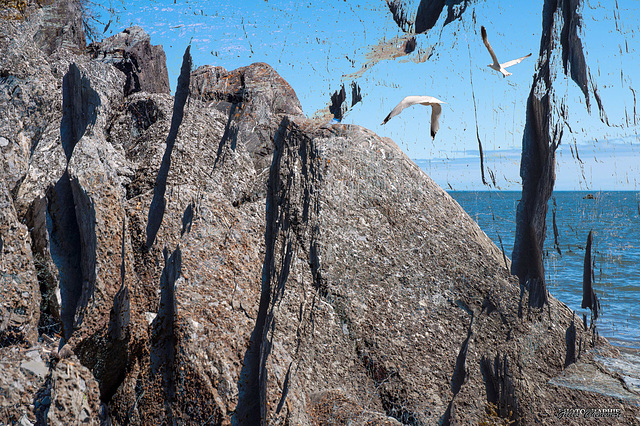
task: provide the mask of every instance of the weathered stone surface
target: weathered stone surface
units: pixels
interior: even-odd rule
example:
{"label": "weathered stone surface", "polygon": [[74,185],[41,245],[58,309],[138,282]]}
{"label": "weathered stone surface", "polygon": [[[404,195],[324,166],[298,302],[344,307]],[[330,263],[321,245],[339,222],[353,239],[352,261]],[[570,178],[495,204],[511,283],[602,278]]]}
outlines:
{"label": "weathered stone surface", "polygon": [[247,67],[243,67],[233,71],[227,71],[223,68],[206,65],[200,67],[193,72],[190,91],[194,98],[204,101],[224,101],[237,104],[244,102],[251,110],[251,114],[257,119],[263,119],[272,114],[279,114],[302,115],[302,108],[295,93],[289,84],[276,73],[269,65],[262,63],[257,63]]}
{"label": "weathered stone surface", "polygon": [[30,237],[27,227],[20,222],[16,214],[10,194],[4,180],[0,176],[0,326],[0,348],[14,345],[33,344],[38,336],[37,326],[40,318],[40,296],[34,261],[30,245]]}
{"label": "weathered stone surface", "polygon": [[223,160],[229,151],[235,151],[237,146],[241,144],[256,164],[256,169],[265,169],[270,165],[273,148],[273,134],[279,123],[275,118],[285,113],[296,117],[303,114],[301,105],[291,86],[268,65],[263,63],[258,63],[229,72],[220,67],[202,66],[195,70],[192,77],[190,90],[192,98],[201,100],[225,113],[228,117],[223,136],[218,145],[216,163]]}
{"label": "weathered stone surface", "polygon": [[77,424],[100,425],[100,405],[98,385],[90,370],[83,366],[76,357],[70,357],[59,361],[51,371],[51,393],[50,397],[51,403],[47,415],[47,424]]}
{"label": "weathered stone surface", "polygon": [[167,179],[170,168],[173,149],[184,115],[184,108],[189,96],[190,74],[192,66],[192,61],[190,51],[190,46],[188,46],[184,53],[174,101],[170,130],[166,142],[166,146],[161,165],[158,171],[154,186],[154,195],[149,210],[146,231],[147,236],[145,246],[147,250],[152,246],[155,241],[158,229],[161,226],[166,206],[165,196]]}
{"label": "weathered stone surface", "polygon": [[[80,420],[118,424],[413,424],[503,422],[514,419],[523,424],[554,423],[556,409],[579,406],[621,407],[627,424],[640,414],[638,407],[603,394],[548,383],[563,370],[569,344],[573,345],[574,371],[593,371],[592,347],[598,343],[608,358],[616,355],[606,343],[580,325],[566,306],[551,297],[544,312],[526,310],[518,317],[520,288],[505,266],[503,255],[452,198],[411,162],[393,142],[358,126],[327,126],[305,118],[295,93],[267,64],[255,64],[233,71],[206,66],[191,73],[191,94],[171,152],[171,165],[166,176],[165,211],[152,246],[146,247],[148,214],[167,139],[174,100],[168,93],[138,92],[123,96],[124,76],[110,65],[61,47],[49,56],[25,37],[22,52],[3,38],[1,63],[9,78],[0,79],[0,100],[9,112],[2,120],[0,147],[7,186],[0,186],[0,233],[2,244],[0,266],[25,278],[0,293],[3,313],[24,307],[24,337],[1,347],[0,404],[1,420],[73,424]],[[2,26],[9,34],[35,34],[43,21],[35,11],[22,22]],[[20,136],[13,127],[18,121],[31,127]],[[38,332],[39,316],[48,319]],[[572,340],[565,336],[573,323]],[[48,337],[61,331],[62,339]]]}
{"label": "weathered stone surface", "polygon": [[99,424],[100,407],[98,384],[90,371],[80,363],[76,357],[72,355],[62,359],[53,356],[57,351],[58,340],[49,339],[30,347],[13,346],[0,348],[0,354],[2,361],[2,373],[0,377],[0,421],[9,424]]}
{"label": "weathered stone surface", "polygon": [[0,349],[0,356],[2,360],[0,379],[0,420],[9,424],[19,422],[22,418],[35,424],[36,416],[34,410],[34,402],[36,394],[45,382],[45,377],[35,374],[27,368],[21,368],[21,364],[42,363],[48,361],[48,356],[40,346],[33,346],[28,349],[20,346],[5,346]]}
{"label": "weathered stone surface", "polygon": [[78,9],[82,7],[79,0],[60,0],[53,2],[43,2],[43,8],[38,12],[42,14],[42,23],[35,35],[34,39],[36,43],[47,55],[51,55],[55,51],[60,48],[81,52],[86,48],[86,42],[82,19]]}
{"label": "weathered stone surface", "polygon": [[[126,141],[128,157],[138,165],[136,176],[128,186],[129,223],[136,254],[135,267],[140,276],[148,276],[158,285],[161,271],[156,266],[164,246],[173,249],[180,245],[181,272],[175,283],[176,317],[173,324],[176,341],[174,386],[180,397],[174,403],[165,394],[167,379],[159,380],[150,373],[150,359],[138,356],[131,362],[140,367],[136,374],[129,374],[113,398],[111,415],[119,422],[131,411],[137,422],[163,421],[168,415],[185,420],[213,419],[217,422],[229,421],[238,401],[240,370],[256,314],[263,257],[264,207],[268,167],[262,159],[269,154],[248,152],[256,141],[271,145],[281,118],[269,108],[247,105],[232,116],[234,125],[243,128],[251,122],[258,123],[263,130],[258,137],[238,137],[232,149],[230,141],[221,142],[230,124],[224,105],[190,99],[174,148],[167,180],[166,211],[154,245],[149,253],[143,254],[148,207],[164,150],[162,145],[169,129],[167,118],[152,124],[131,142],[130,123],[137,122],[131,105],[144,106],[161,117],[171,117],[171,97],[133,95],[126,101],[123,113],[111,129],[111,138]],[[157,328],[159,315],[149,324],[146,318],[159,310],[159,298],[154,290],[145,286],[132,290],[132,306],[145,306],[144,328],[150,331]],[[274,96],[261,86],[249,96]],[[157,409],[162,401],[174,407],[167,411]],[[282,81],[278,77],[272,82],[268,80],[262,82],[267,88]],[[256,73],[253,66],[246,69],[248,75]],[[195,314],[184,315],[185,305]],[[290,101],[299,104],[292,91]],[[270,68],[260,64],[255,66],[258,70]],[[155,350],[156,358],[162,352]]]}
{"label": "weathered stone surface", "polygon": [[124,73],[126,77],[124,88],[125,96],[140,91],[152,93],[170,93],[170,87],[166,62],[166,57],[162,46],[151,46],[149,35],[141,28],[137,26],[133,26],[119,33],[100,42],[92,43],[88,48],[92,57],[102,62],[111,64]]}

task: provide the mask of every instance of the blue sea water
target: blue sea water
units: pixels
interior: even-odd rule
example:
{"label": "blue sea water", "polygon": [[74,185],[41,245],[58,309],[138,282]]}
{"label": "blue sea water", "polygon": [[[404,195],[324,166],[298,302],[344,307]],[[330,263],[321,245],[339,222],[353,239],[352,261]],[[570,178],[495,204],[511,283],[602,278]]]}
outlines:
{"label": "blue sea water", "polygon": [[[593,287],[600,301],[602,310],[596,324],[600,334],[614,344],[629,348],[640,349],[640,192],[600,192],[590,193],[596,198],[587,200],[587,191],[555,192],[550,202],[547,219],[547,234],[544,246],[546,279],[549,292],[574,310],[580,317],[589,310],[581,308],[583,271],[586,241],[589,231],[593,230],[592,258],[595,262],[595,279]],[[506,255],[511,257],[514,242],[516,209],[522,192],[464,191],[450,191],[450,195],[461,205],[499,248],[501,238]],[[559,233],[558,241],[561,254],[555,249],[552,220],[553,197],[556,203],[556,222]]]}

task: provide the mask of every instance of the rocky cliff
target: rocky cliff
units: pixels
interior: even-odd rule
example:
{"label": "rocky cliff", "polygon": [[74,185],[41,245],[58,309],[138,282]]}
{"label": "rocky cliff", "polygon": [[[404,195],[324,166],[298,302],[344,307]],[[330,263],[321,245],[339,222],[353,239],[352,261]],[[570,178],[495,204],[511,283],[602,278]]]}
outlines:
{"label": "rocky cliff", "polygon": [[[75,10],[69,0],[60,0],[50,5],[3,9],[0,24],[0,292],[0,424],[290,424],[460,424],[555,423],[558,408],[620,408],[624,423],[638,422],[637,396],[618,374],[611,377],[621,390],[615,397],[548,383],[576,364],[595,367],[594,353],[614,355],[615,351],[552,296],[543,310],[529,310],[503,255],[454,200],[407,158],[394,142],[356,125],[326,125],[306,118],[293,89],[267,64],[255,64],[233,71],[206,66],[180,77],[190,90],[180,122],[173,122],[175,103],[164,81],[147,76],[166,73],[163,56],[137,28],[88,49],[68,35],[81,33],[80,18],[59,11]],[[163,209],[154,238],[149,238],[150,206],[159,185],[164,185]],[[113,45],[143,44],[125,54]],[[42,39],[43,30],[61,37]]]}

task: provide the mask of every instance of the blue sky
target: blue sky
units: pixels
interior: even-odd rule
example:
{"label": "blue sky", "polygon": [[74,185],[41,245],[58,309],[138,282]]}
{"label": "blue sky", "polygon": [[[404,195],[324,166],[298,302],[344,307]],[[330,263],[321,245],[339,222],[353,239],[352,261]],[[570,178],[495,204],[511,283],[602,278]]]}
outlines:
{"label": "blue sky", "polygon": [[[328,104],[332,92],[355,80],[362,89],[363,100],[346,113],[343,123],[361,125],[392,139],[438,183],[446,189],[485,189],[481,183],[476,128],[483,144],[486,165],[494,172],[498,188],[520,190],[519,161],[526,102],[535,70],[540,39],[542,2],[513,2],[493,1],[473,2],[460,20],[443,27],[446,10],[432,31],[417,36],[417,50],[409,56],[371,62],[371,56],[384,57],[381,46],[400,46],[404,34],[394,22],[384,0],[324,0],[308,1],[274,0],[215,1],[193,0],[112,1],[99,3],[113,10],[114,14],[102,13],[103,24],[112,19],[105,37],[132,25],[139,25],[149,33],[153,44],[162,44],[166,52],[171,85],[175,87],[182,54],[190,42],[195,66],[209,64],[221,66],[229,70],[255,62],[265,62],[274,67],[294,88],[308,116],[320,116]],[[583,99],[575,84],[560,73],[555,82],[556,95],[567,105],[569,127],[558,153],[557,188],[595,190],[618,189],[640,190],[637,127],[640,117],[634,115],[633,86],[640,87],[640,59],[637,33],[640,22],[640,1],[618,0],[618,9],[588,1],[582,12],[584,19],[583,39],[588,64],[604,103],[610,125],[601,122],[596,106],[587,114]],[[381,120],[406,95],[431,95],[445,101],[439,131],[434,142],[429,136],[429,110],[421,106],[409,108],[382,127]],[[514,74],[505,78],[485,66],[492,61],[479,36],[481,24],[486,26],[490,41],[500,60],[506,61],[532,52],[532,56],[509,70]],[[582,163],[572,153],[570,146],[577,148]],[[360,75],[354,76],[367,62],[370,66]],[[428,51],[430,58],[422,62]]]}

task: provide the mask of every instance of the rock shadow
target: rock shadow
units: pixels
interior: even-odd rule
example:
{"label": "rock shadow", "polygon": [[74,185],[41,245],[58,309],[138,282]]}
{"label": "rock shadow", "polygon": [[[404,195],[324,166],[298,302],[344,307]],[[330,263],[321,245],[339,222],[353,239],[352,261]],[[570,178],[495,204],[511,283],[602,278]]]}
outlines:
{"label": "rock shadow", "polygon": [[183,214],[182,221],[181,238],[185,233],[189,233],[191,229],[192,223],[194,216],[194,211],[195,203],[191,202],[186,208]]}
{"label": "rock shadow", "polygon": [[568,366],[576,361],[576,336],[575,315],[575,311],[572,317],[572,321],[570,325],[567,329],[565,333],[566,349],[564,368],[568,367]]}
{"label": "rock shadow", "polygon": [[269,310],[273,297],[284,291],[284,284],[287,278],[292,254],[291,241],[287,246],[286,253],[283,257],[283,264],[281,274],[276,284],[277,288],[272,288],[272,280],[276,279],[275,267],[276,245],[277,233],[284,229],[288,229],[289,223],[282,215],[280,185],[285,185],[280,179],[280,164],[284,148],[284,141],[289,121],[285,118],[280,125],[274,138],[275,146],[268,184],[266,207],[265,247],[266,251],[263,266],[261,295],[258,313],[254,328],[251,334],[249,347],[245,353],[243,364],[238,382],[238,402],[235,413],[231,421],[233,425],[260,424],[264,417],[262,401],[266,384],[264,373],[266,358],[270,351],[270,345],[266,337],[268,332],[269,324],[273,325],[273,317]]}
{"label": "rock shadow", "polygon": [[68,340],[74,329],[76,309],[82,290],[83,278],[81,264],[81,243],[80,232],[77,221],[72,189],[68,171],[65,171],[59,181],[47,191],[47,227],[50,243],[49,250],[54,263],[58,270],[60,295],[61,299],[60,314],[63,332],[63,340]]}
{"label": "rock shadow", "polygon": [[175,400],[176,396],[175,371],[176,345],[177,340],[176,333],[176,318],[177,308],[175,294],[175,284],[181,274],[181,251],[179,247],[169,256],[166,246],[163,252],[165,262],[160,281],[160,302],[157,315],[152,323],[150,359],[152,375],[161,375],[164,389],[165,401],[165,408],[168,418],[172,419],[172,409],[171,405]]}
{"label": "rock shadow", "polygon": [[497,353],[492,363],[490,359],[483,355],[480,361],[480,369],[484,380],[487,402],[495,407],[499,416],[504,419],[508,419],[513,422],[517,422],[520,415],[520,409],[514,386],[513,379],[509,371],[509,365],[507,355],[501,356]]}
{"label": "rock shadow", "polygon": [[72,63],[63,78],[63,115],[60,128],[62,145],[67,161],[69,161],[74,150],[75,146],[85,133],[88,127],[95,124],[97,117],[97,107],[101,104],[99,94],[91,87],[89,79],[81,75],[80,71],[76,64]]}
{"label": "rock shadow", "polygon": [[166,147],[158,173],[154,187],[154,195],[150,206],[146,231],[146,250],[149,250],[155,241],[157,233],[162,223],[166,205],[165,196],[168,174],[170,169],[172,152],[184,114],[184,109],[189,93],[190,74],[192,65],[192,59],[190,53],[190,46],[187,46],[184,54],[175,96],[170,130],[166,142]]}

